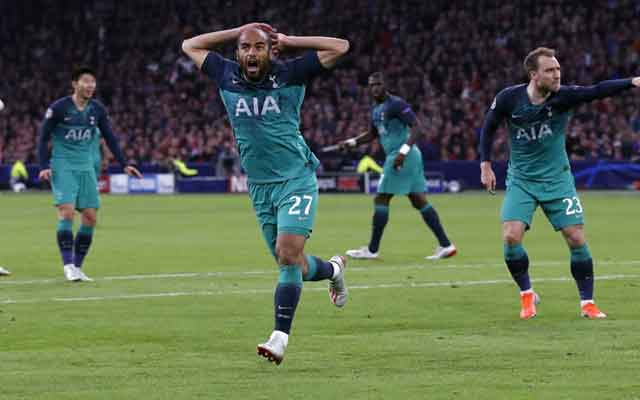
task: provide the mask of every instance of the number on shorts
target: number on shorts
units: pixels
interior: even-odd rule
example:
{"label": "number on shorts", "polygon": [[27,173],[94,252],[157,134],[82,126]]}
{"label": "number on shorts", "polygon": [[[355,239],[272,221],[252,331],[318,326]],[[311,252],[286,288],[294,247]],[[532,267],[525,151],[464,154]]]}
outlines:
{"label": "number on shorts", "polygon": [[313,197],[309,195],[303,195],[302,197],[298,196],[293,196],[289,199],[294,201],[294,204],[290,208],[288,212],[289,215],[301,215],[301,209],[299,208],[303,200],[308,201],[304,209],[304,215],[308,215],[310,211],[311,206],[313,199]]}
{"label": "number on shorts", "polygon": [[567,205],[565,213],[568,215],[581,214],[583,211],[583,209],[579,199],[577,196],[575,196],[571,198],[566,198],[562,200],[567,204]]}

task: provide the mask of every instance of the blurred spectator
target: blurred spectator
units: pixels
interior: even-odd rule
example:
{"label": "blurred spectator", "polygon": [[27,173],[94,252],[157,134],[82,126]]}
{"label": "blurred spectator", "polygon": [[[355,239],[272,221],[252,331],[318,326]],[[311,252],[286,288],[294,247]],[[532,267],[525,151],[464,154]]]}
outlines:
{"label": "blurred spectator", "polygon": [[29,177],[27,169],[23,161],[18,157],[11,167],[10,174],[10,186],[14,192],[24,192],[27,188],[27,184]]}
{"label": "blurred spectator", "polygon": [[[283,33],[330,35],[349,38],[352,47],[349,57],[335,73],[318,78],[309,86],[301,117],[301,131],[322,162],[324,170],[351,168],[364,153],[380,158],[381,150],[376,144],[345,155],[319,154],[318,148],[358,134],[369,126],[370,101],[366,89],[367,75],[383,69],[394,92],[407,99],[427,125],[419,144],[427,160],[476,160],[477,132],[492,98],[502,87],[523,81],[522,60],[528,51],[541,45],[557,48],[565,83],[580,84],[639,74],[640,55],[640,5],[637,0],[621,0],[599,3],[565,0],[511,3],[497,0],[435,0],[424,2],[412,0],[351,0],[348,6],[337,0],[264,1],[142,0],[123,2],[112,0],[71,0],[53,3],[44,0],[0,1],[0,42],[19,44],[0,47],[0,95],[11,101],[0,119],[0,162],[4,163],[20,152],[28,163],[35,162],[37,133],[46,105],[69,92],[69,72],[74,64],[87,63],[97,67],[99,79],[98,96],[109,108],[115,129],[131,162],[168,165],[173,157],[186,161],[214,163],[224,170],[218,174],[231,173],[238,168],[233,156],[234,140],[215,87],[180,50],[181,40],[194,34],[240,25],[250,20],[268,21]],[[580,107],[569,126],[566,149],[572,159],[633,159],[638,157],[640,122],[636,95],[629,92],[622,96]],[[505,129],[501,128],[493,146],[496,159],[507,158],[509,147]],[[233,46],[229,45],[222,52],[233,59]]]}

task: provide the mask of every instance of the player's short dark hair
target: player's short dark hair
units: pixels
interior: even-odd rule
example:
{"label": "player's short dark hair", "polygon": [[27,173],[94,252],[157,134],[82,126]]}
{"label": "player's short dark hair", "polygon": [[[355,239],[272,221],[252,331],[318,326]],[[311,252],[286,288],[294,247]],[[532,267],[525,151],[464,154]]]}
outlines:
{"label": "player's short dark hair", "polygon": [[385,80],[384,73],[379,71],[375,71],[377,72],[374,72],[369,75],[369,79],[375,79],[380,80],[384,82]]}
{"label": "player's short dark hair", "polygon": [[537,70],[539,66],[539,58],[542,56],[551,57],[555,57],[556,51],[553,49],[545,47],[538,47],[532,51],[525,57],[523,65],[528,78],[530,77],[530,73]]}
{"label": "player's short dark hair", "polygon": [[[271,50],[272,44],[271,35],[269,35],[269,33],[261,29],[257,28],[252,28],[264,33],[266,35],[267,43],[267,49],[270,50]],[[239,48],[240,46],[240,40],[242,36],[243,33],[247,31],[245,30],[243,30],[238,37],[237,41],[236,42],[236,47]]]}
{"label": "player's short dark hair", "polygon": [[73,69],[71,77],[72,81],[78,81],[82,75],[87,74],[92,75],[95,79],[96,75],[96,74],[94,69],[88,66],[80,66]]}

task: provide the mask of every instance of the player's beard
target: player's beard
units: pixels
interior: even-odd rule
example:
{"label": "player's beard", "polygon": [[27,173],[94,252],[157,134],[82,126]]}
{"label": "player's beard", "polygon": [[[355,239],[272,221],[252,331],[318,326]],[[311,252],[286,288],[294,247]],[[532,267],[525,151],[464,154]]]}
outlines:
{"label": "player's beard", "polygon": [[372,93],[374,100],[379,103],[384,101],[384,100],[386,96],[386,90],[382,90],[378,93]]}
{"label": "player's beard", "polygon": [[543,93],[549,93],[549,92],[553,93],[558,91],[560,87],[560,81],[556,82],[553,80],[549,81],[551,82],[545,83],[540,82],[542,83],[539,85],[539,91]]}
{"label": "player's beard", "polygon": [[558,90],[553,88],[554,87],[553,83],[550,83],[540,82],[536,85],[537,89],[537,90],[540,95],[545,96],[556,91]]}

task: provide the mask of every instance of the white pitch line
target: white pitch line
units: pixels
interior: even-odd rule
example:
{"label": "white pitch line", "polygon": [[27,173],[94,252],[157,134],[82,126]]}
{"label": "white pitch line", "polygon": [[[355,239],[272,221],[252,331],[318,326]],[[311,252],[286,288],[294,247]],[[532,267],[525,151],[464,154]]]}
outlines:
{"label": "white pitch line", "polygon": [[[129,281],[155,279],[186,278],[219,277],[231,277],[259,275],[274,275],[277,271],[275,267],[268,270],[244,271],[198,272],[172,273],[148,274],[140,274],[116,276],[94,277],[95,281]],[[491,262],[491,261],[479,263],[459,264],[439,264],[435,262],[423,264],[385,265],[375,265],[383,260],[374,261],[374,265],[353,267],[347,267],[348,273],[359,272],[392,271],[434,269],[454,269],[475,268],[494,267],[505,268],[502,260]],[[63,279],[50,278],[45,279],[19,280],[7,279],[9,280],[0,280],[0,287],[5,286],[37,284],[60,283]],[[612,261],[602,261],[596,262],[596,266],[600,265],[604,266],[608,265],[631,266],[640,265],[640,260],[636,260]],[[535,261],[531,263],[531,268],[561,266],[568,265],[567,261]]]}
{"label": "white pitch line", "polygon": [[[146,293],[136,294],[127,294],[103,296],[73,297],[60,297],[18,300],[8,299],[4,300],[0,300],[0,304],[26,304],[60,302],[81,302],[159,298],[234,295],[263,294],[269,294],[273,293],[273,287],[268,288],[240,289],[209,291],[177,292]],[[442,281],[380,284],[374,285],[359,285],[349,286],[349,290],[367,290],[382,289],[415,288],[451,287],[466,286],[480,286],[506,284],[511,284],[514,282],[510,279],[497,279],[493,280],[457,281]],[[598,281],[607,280],[636,279],[640,278],[640,274],[619,274],[615,275],[604,275],[596,277]],[[573,277],[559,277],[557,278],[547,278],[533,279],[532,281],[536,283],[545,282],[556,282],[573,281]],[[326,291],[326,287],[307,287],[304,291]]]}

